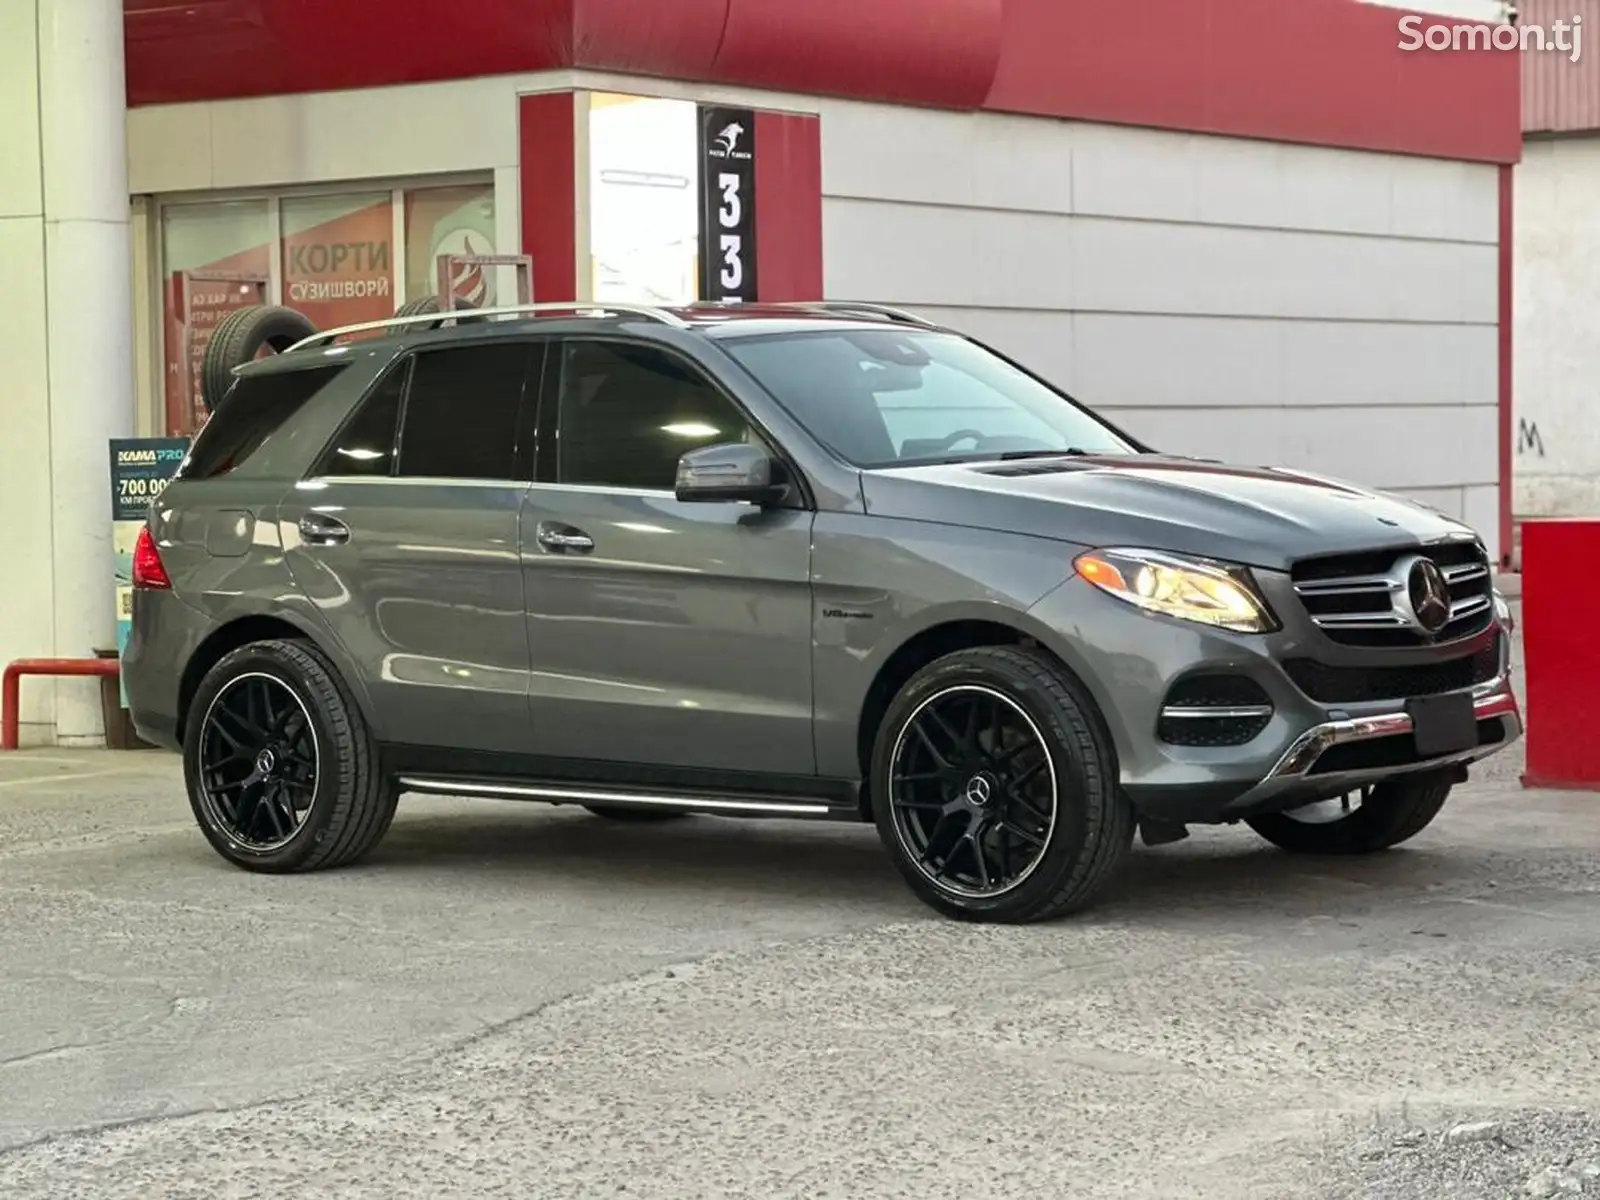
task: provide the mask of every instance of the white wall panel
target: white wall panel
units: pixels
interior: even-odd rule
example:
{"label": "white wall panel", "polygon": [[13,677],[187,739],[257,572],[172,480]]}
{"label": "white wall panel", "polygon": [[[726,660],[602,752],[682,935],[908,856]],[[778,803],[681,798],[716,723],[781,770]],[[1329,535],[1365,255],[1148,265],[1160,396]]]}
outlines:
{"label": "white wall panel", "polygon": [[822,108],[824,137],[830,148],[823,162],[823,190],[829,196],[912,201],[927,204],[1066,213],[1072,209],[1073,157],[1069,150],[1072,126],[1062,121],[991,114],[959,114],[829,100]]}
{"label": "white wall panel", "polygon": [[1594,319],[1600,303],[1600,137],[1578,136],[1530,141],[1514,177],[1514,403],[1515,407],[1514,512],[1519,516],[1600,516],[1600,422],[1595,419],[1597,384],[1600,379],[1600,327]]}
{"label": "white wall panel", "polygon": [[0,112],[6,115],[0,126],[0,217],[37,216],[43,211],[41,161],[38,143],[40,82],[34,50],[37,40],[36,6],[30,3],[0,4],[0,50],[4,50],[4,70],[0,70]]}
{"label": "white wall panel", "polygon": [[1460,518],[1484,536],[1492,552],[1498,539],[1499,527],[1499,489],[1497,485],[1487,484],[1465,487],[1463,491],[1463,502]]}
{"label": "white wall panel", "polygon": [[1444,511],[1469,518],[1491,542],[1498,519],[1498,178],[1495,166],[1044,120],[916,112],[878,106],[827,104],[823,124],[825,286],[829,296],[899,303],[969,330],[1158,444],[1186,453],[1290,465],[1417,495]]}
{"label": "white wall panel", "polygon": [[1264,320],[914,305],[914,311],[972,334],[1090,403],[1134,407],[1336,407],[1496,405],[1497,331],[1479,326]]}
{"label": "white wall panel", "polygon": [[1079,386],[1088,394],[1122,405],[1189,406],[1339,406],[1495,404],[1495,331],[1476,326],[1256,320],[1079,313],[1073,319]]}
{"label": "white wall panel", "polygon": [[907,303],[960,304],[975,307],[1029,307],[1056,310],[1072,308],[1074,282],[1080,275],[1073,261],[1072,222],[1065,216],[834,198],[824,205],[825,289],[831,297],[866,299],[896,299]]}
{"label": "white wall panel", "polygon": [[1169,409],[1100,407],[1102,412],[1137,436],[1173,452],[1259,465],[1292,466],[1385,489],[1458,487],[1473,484],[1493,486],[1497,468],[1495,408],[1367,408],[1356,411],[1341,408]]}
{"label": "white wall panel", "polygon": [[1176,314],[1494,324],[1497,314],[1497,252],[1493,246],[1097,217],[1067,217],[1035,213],[833,198],[824,207],[825,280],[830,295],[871,297],[923,304]]}
{"label": "white wall panel", "polygon": [[136,194],[301,184],[481,170],[518,164],[516,87],[506,76],[472,80],[190,104],[140,107],[129,112],[130,191]]}
{"label": "white wall panel", "polygon": [[1482,164],[1400,157],[1393,158],[1393,235],[1418,238],[1446,238],[1497,245],[1499,232],[1499,180],[1497,167]]}
{"label": "white wall panel", "polygon": [[1199,219],[1211,224],[1242,225],[1386,236],[1392,229],[1391,184],[1398,160],[1338,150],[1213,138],[1196,139],[1200,197]]}
{"label": "white wall panel", "polygon": [[1442,322],[1494,322],[1497,313],[1496,250],[1490,246],[1192,224],[1187,225],[1102,218],[1072,218],[1074,294],[1078,307],[1095,311]]}

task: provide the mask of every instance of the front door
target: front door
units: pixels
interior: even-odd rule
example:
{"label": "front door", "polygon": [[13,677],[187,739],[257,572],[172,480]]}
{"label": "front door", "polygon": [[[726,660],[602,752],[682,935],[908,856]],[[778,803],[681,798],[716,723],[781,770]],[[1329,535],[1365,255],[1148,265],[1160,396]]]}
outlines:
{"label": "front door", "polygon": [[532,748],[544,755],[645,765],[802,775],[813,774],[810,561],[812,513],[801,509],[762,509],[743,503],[679,503],[673,493],[678,456],[695,446],[756,437],[740,410],[689,362],[659,347],[623,341],[573,340],[552,351],[541,429],[539,480],[528,492],[522,517],[522,555],[527,598]]}
{"label": "front door", "polygon": [[518,455],[524,385],[538,378],[542,344],[505,339],[427,350],[400,359],[335,438],[317,472],[293,489],[279,513],[295,581],[365,678],[383,738],[399,744],[494,751],[518,748],[526,735],[528,656],[518,544],[521,512],[531,467],[531,451]]}

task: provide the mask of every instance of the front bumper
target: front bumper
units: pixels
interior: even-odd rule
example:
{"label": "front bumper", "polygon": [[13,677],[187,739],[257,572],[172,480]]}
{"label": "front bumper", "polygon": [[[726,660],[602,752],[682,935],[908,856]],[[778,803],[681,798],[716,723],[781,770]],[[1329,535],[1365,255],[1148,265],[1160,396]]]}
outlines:
{"label": "front bumper", "polygon": [[[1080,582],[1069,582],[1035,607],[1032,614],[1052,629],[1066,632],[1050,646],[1076,671],[1100,706],[1117,749],[1122,786],[1142,818],[1175,823],[1217,823],[1298,807],[1400,774],[1462,768],[1509,746],[1523,734],[1522,716],[1510,684],[1508,644],[1498,624],[1452,646],[1387,651],[1333,643],[1286,603],[1274,604],[1285,628],[1268,635],[1241,635],[1147,615]],[[1478,745],[1464,752],[1432,757],[1418,756],[1404,697],[1358,703],[1318,703],[1294,684],[1282,664],[1289,659],[1312,658],[1343,669],[1369,670],[1426,665],[1471,654],[1497,642],[1501,647],[1498,675],[1471,688],[1478,728]],[[1175,682],[1190,674],[1213,671],[1244,676],[1259,685],[1271,702],[1271,718],[1253,739],[1236,746],[1184,746],[1165,743],[1157,733],[1166,696]]]}

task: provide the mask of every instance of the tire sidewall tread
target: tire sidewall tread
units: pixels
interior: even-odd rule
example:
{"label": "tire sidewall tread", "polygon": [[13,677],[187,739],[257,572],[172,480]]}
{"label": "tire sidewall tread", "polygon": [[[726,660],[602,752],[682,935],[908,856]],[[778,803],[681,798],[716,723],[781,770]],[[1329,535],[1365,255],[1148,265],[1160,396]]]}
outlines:
{"label": "tire sidewall tread", "polygon": [[[960,650],[943,657],[921,669],[891,702],[875,738],[870,775],[874,816],[881,840],[914,893],[936,910],[955,918],[1003,923],[1023,923],[1051,919],[1087,905],[1098,895],[1131,848],[1134,821],[1131,806],[1120,790],[1116,756],[1100,715],[1080,683],[1056,660],[1031,648],[1000,646]],[[890,800],[889,769],[894,746],[908,718],[929,695],[960,684],[978,684],[1000,692],[1025,710],[1047,740],[1056,769],[1057,815],[1043,861],[1022,885],[997,897],[976,899],[952,896],[938,888],[911,862],[894,826]]]}
{"label": "tire sidewall tread", "polygon": [[1251,828],[1270,843],[1292,853],[1337,856],[1369,854],[1392,848],[1418,835],[1435,819],[1453,790],[1453,781],[1447,773],[1433,771],[1392,777],[1379,781],[1359,809],[1337,820],[1323,823],[1301,822],[1281,812],[1246,819]]}
{"label": "tire sidewall tread", "polygon": [[215,412],[231,387],[234,369],[251,360],[263,345],[274,339],[296,341],[317,332],[310,319],[296,309],[280,305],[255,305],[238,309],[228,314],[215,328],[202,360],[201,373],[202,401],[209,412]]}
{"label": "tire sidewall tread", "polygon": [[[383,777],[376,747],[362,713],[332,664],[312,644],[288,640],[270,640],[248,644],[226,655],[206,674],[191,704],[184,743],[184,772],[192,810],[208,841],[227,860],[246,869],[272,873],[310,871],[350,863],[370,851],[389,828],[398,799],[398,786]],[[310,811],[300,829],[285,846],[263,853],[241,847],[216,821],[201,797],[198,780],[198,757],[204,714],[226,683],[246,672],[269,674],[294,691],[310,715],[318,742],[317,784]]]}

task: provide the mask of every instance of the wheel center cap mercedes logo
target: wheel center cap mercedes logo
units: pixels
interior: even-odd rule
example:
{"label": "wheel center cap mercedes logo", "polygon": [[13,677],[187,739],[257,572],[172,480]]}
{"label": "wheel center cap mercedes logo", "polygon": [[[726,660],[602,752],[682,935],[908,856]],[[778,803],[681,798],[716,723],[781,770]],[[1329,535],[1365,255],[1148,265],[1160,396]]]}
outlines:
{"label": "wheel center cap mercedes logo", "polygon": [[1439,567],[1431,559],[1419,557],[1411,564],[1407,576],[1407,596],[1417,625],[1428,634],[1438,633],[1449,622],[1451,611],[1449,585]]}
{"label": "wheel center cap mercedes logo", "polygon": [[992,784],[986,776],[978,775],[970,779],[966,786],[964,795],[968,803],[975,807],[981,808],[988,805],[992,797]]}
{"label": "wheel center cap mercedes logo", "polygon": [[276,765],[276,759],[272,749],[262,749],[255,759],[255,767],[258,774],[264,776],[270,774]]}

